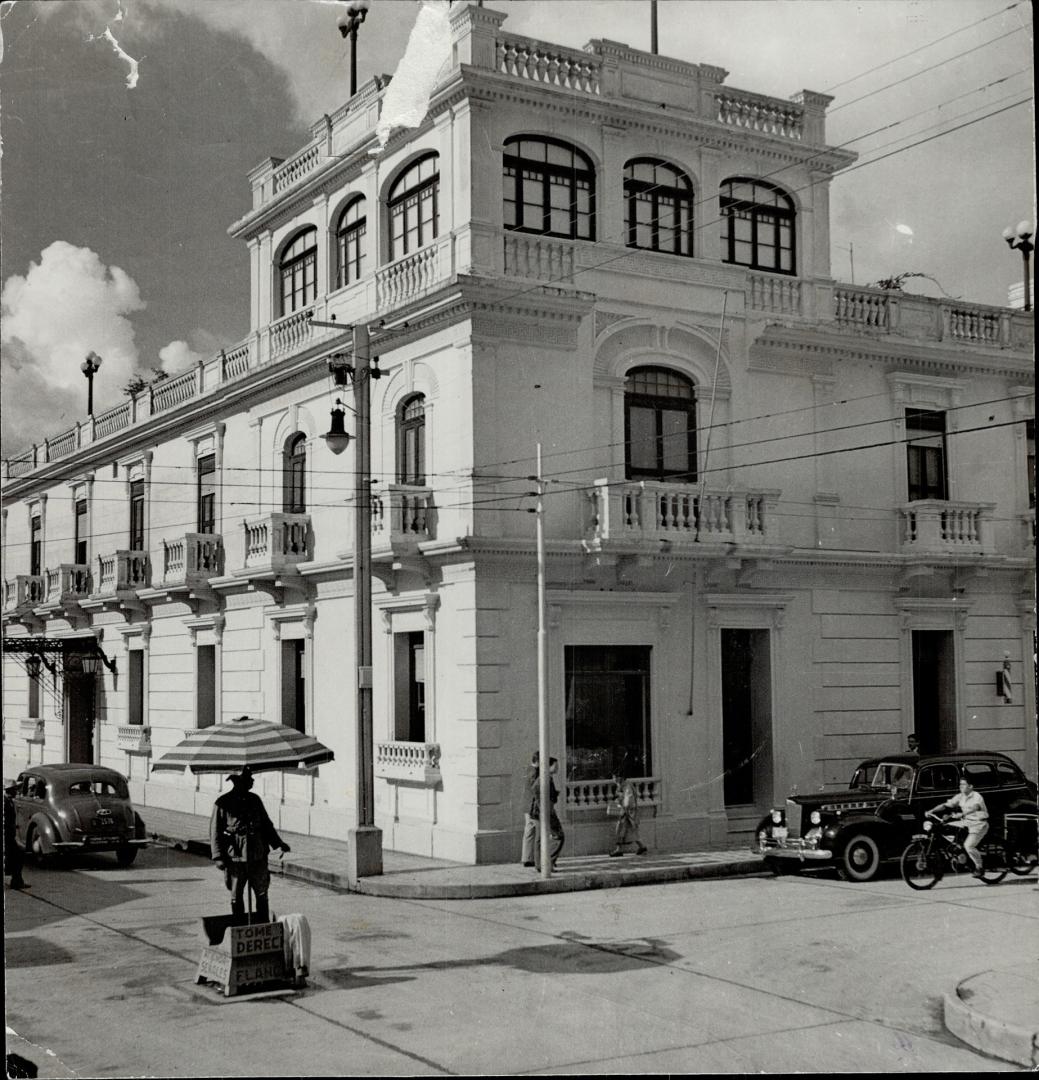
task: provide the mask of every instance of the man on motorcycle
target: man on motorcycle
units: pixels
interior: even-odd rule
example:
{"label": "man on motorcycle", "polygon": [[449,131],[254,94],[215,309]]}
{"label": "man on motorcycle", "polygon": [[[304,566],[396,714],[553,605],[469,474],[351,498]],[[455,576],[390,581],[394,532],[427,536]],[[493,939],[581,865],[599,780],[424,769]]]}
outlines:
{"label": "man on motorcycle", "polygon": [[963,843],[964,850],[975,866],[974,876],[980,876],[983,863],[978,847],[988,830],[988,814],[985,802],[981,795],[975,791],[971,782],[965,778],[961,778],[959,785],[959,792],[936,809],[942,810],[947,809],[960,811],[950,816],[949,821],[959,821],[967,830],[967,836]]}

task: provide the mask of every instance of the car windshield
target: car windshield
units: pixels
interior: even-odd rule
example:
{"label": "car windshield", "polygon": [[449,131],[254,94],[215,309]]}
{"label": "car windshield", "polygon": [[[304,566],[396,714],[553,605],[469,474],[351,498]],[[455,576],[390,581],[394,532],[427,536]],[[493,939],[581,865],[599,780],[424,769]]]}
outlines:
{"label": "car windshield", "polygon": [[869,782],[869,786],[876,790],[888,789],[892,787],[902,788],[908,790],[911,785],[913,770],[911,765],[895,763],[882,763],[877,766],[872,778]]}
{"label": "car windshield", "polygon": [[73,796],[104,796],[122,798],[127,798],[127,791],[123,783],[107,779],[85,779],[74,782],[69,785],[69,794]]}

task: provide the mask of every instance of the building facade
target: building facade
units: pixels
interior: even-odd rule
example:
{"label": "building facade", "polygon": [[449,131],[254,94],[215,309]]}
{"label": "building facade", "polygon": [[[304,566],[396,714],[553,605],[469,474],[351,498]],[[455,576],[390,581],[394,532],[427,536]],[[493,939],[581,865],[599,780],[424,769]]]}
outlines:
{"label": "building facade", "polygon": [[792,789],[845,784],[859,759],[902,750],[915,729],[928,749],[978,746],[1007,752],[1035,776],[1033,327],[1029,313],[840,284],[829,275],[829,183],[855,156],[825,143],[826,96],[806,90],[786,101],[727,87],[726,72],[597,40],[577,51],[507,33],[501,13],[472,5],[452,11],[453,50],[420,128],[397,133],[373,156],[386,78],[370,81],[289,159],[265,161],[251,173],[252,207],[230,230],[250,251],[250,332],[245,341],[4,463],[4,775],[31,761],[95,760],[127,773],[146,822],[148,805],[208,814],[222,777],[150,775],[150,764],[191,730],[247,713],[302,728],[335,749],[336,761],[308,772],[264,774],[257,784],[279,828],[343,838],[354,819],[353,448],[336,458],[322,440],[335,399],[352,400],[329,376],[329,358],[349,352],[349,336],[329,323],[369,325],[380,376],[372,385],[372,509],[376,814],[387,848],[473,862],[516,860],[526,801],[523,770],[537,739],[534,453],[543,447],[551,745],[566,770],[563,816],[572,852],[605,850],[610,777],[617,768],[638,779],[647,843],[668,850],[741,842],[766,806]]}

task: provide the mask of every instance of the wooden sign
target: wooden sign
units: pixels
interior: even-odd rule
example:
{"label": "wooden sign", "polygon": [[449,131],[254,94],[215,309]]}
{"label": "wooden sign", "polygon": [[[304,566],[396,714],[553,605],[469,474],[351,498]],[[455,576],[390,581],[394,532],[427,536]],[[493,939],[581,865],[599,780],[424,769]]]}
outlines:
{"label": "wooden sign", "polygon": [[220,945],[204,947],[196,978],[196,983],[213,982],[221,986],[225,996],[278,985],[291,985],[292,979],[284,965],[284,926],[279,922],[229,927]]}

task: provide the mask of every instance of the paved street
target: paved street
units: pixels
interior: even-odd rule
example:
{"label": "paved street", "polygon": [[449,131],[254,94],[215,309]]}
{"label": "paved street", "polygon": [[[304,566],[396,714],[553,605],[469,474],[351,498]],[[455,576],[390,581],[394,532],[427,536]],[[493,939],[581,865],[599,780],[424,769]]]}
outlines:
{"label": "paved street", "polygon": [[971,973],[1036,955],[1039,939],[1034,876],[987,889],[970,878],[942,883],[930,893],[913,894],[895,877],[868,885],[768,876],[495,900],[411,901],[339,894],[304,883],[276,879],[271,893],[274,910],[306,913],[314,934],[311,986],[293,997],[226,1002],[192,982],[200,950],[199,916],[225,910],[223,885],[208,863],[193,855],[153,846],[127,871],[102,854],[63,870],[28,868],[30,893],[6,892],[7,1027],[17,1033],[14,1043],[50,1076],[213,1075],[371,1075],[440,1073],[1003,1070],[1013,1067],[981,1057],[944,1032],[940,996]]}

